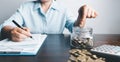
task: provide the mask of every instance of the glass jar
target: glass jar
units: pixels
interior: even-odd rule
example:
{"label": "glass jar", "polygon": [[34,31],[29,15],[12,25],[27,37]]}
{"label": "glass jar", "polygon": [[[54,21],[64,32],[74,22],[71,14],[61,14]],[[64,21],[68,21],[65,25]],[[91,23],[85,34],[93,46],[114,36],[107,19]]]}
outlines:
{"label": "glass jar", "polygon": [[84,49],[88,49],[93,47],[93,29],[89,27],[79,28],[81,27],[73,27],[73,31],[71,35],[71,42],[70,43],[72,47],[77,48]]}

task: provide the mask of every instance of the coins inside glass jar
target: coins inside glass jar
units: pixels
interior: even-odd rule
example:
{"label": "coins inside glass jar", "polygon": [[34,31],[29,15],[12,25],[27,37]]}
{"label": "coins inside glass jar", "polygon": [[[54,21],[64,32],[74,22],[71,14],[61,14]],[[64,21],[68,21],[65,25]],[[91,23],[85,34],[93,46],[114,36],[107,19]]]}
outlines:
{"label": "coins inside glass jar", "polygon": [[73,33],[71,35],[71,46],[75,47],[76,48],[83,48],[81,49],[88,48],[92,48],[93,46],[93,37],[92,30],[93,32],[92,28],[86,28],[74,27],[73,29]]}

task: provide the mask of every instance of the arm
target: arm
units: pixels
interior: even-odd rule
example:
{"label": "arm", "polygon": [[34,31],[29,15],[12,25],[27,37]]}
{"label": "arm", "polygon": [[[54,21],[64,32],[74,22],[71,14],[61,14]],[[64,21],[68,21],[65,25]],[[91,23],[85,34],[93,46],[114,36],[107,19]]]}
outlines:
{"label": "arm", "polygon": [[[78,17],[76,21],[75,20],[73,17],[74,16],[71,16],[67,11],[67,19],[66,24],[66,28],[68,28],[70,32],[72,32],[72,28],[73,26],[77,26],[84,27],[86,22],[86,18],[95,18],[97,16],[97,12],[88,6],[87,5],[83,5],[78,11],[79,15],[78,13]],[[74,23],[74,21],[75,21],[75,22]]]}
{"label": "arm", "polygon": [[22,5],[13,16],[12,16],[2,24],[1,23],[0,29],[1,33],[0,31],[1,37],[1,39],[9,38],[14,41],[19,41],[23,40],[27,37],[31,35],[29,29],[28,28],[24,28],[24,30],[20,28],[16,27],[16,25],[11,21],[14,20],[20,24],[22,26],[24,23],[23,24],[24,20],[22,14],[24,12],[23,7],[24,9],[24,5]]}

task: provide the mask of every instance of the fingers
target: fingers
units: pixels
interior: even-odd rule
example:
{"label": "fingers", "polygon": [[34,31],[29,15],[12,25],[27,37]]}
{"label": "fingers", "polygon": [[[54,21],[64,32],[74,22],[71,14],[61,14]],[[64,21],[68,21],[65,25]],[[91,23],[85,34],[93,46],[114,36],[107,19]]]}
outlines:
{"label": "fingers", "polygon": [[[15,28],[11,31],[11,40],[13,40],[13,41],[21,41],[25,39],[31,35],[29,29],[25,28],[25,30],[22,29],[17,27]],[[27,30],[25,31],[25,30]]]}
{"label": "fingers", "polygon": [[18,42],[22,41],[28,37],[24,35],[16,32],[17,33],[13,34],[11,39],[16,42]]}
{"label": "fingers", "polygon": [[93,12],[90,7],[88,10],[87,8],[87,13],[86,17],[88,18],[92,18],[92,16],[94,16]]}
{"label": "fingers", "polygon": [[86,18],[96,18],[97,14],[97,12],[93,9],[90,7],[88,7],[87,11],[88,9],[87,13]]}

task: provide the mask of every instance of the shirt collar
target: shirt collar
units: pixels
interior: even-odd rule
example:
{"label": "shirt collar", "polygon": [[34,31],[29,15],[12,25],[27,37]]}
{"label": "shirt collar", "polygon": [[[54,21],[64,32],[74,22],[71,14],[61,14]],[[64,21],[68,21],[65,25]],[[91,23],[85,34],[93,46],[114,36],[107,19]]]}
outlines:
{"label": "shirt collar", "polygon": [[36,10],[40,8],[41,6],[39,2],[37,1],[33,4],[35,4],[33,8],[35,9],[33,10]]}
{"label": "shirt collar", "polygon": [[53,1],[53,3],[52,3],[50,8],[57,10],[59,10],[59,8],[57,4],[57,2]]}
{"label": "shirt collar", "polygon": [[[59,10],[57,3],[54,1],[53,1],[50,7],[50,9]],[[34,6],[34,10],[40,9],[41,7],[40,3],[36,1]]]}

